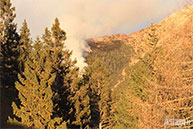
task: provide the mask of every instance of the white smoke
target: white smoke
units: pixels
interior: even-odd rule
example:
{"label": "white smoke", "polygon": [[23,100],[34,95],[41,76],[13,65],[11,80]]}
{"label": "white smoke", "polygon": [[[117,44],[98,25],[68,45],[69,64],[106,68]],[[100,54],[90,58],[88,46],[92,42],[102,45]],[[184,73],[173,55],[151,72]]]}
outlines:
{"label": "white smoke", "polygon": [[87,45],[84,39],[93,38],[99,36],[107,35],[112,34],[116,32],[119,33],[121,28],[127,27],[127,29],[131,29],[133,25],[137,24],[145,19],[150,21],[154,18],[155,19],[161,16],[167,16],[168,13],[172,12],[176,9],[176,5],[171,6],[170,0],[167,4],[163,6],[163,0],[142,0],[138,1],[134,0],[71,0],[68,2],[68,6],[65,11],[60,17],[63,28],[66,30],[68,39],[66,43],[67,47],[73,50],[73,57],[78,59],[78,66],[82,68],[87,63],[84,63],[84,59],[82,54],[85,46]]}
{"label": "white smoke", "polygon": [[33,33],[38,34],[43,33],[44,28],[51,25],[53,22],[55,17],[58,17],[63,28],[67,34],[67,39],[66,44],[69,49],[73,50],[73,58],[76,58],[78,61],[78,66],[82,68],[87,64],[84,62],[83,53],[84,49],[87,45],[84,39],[92,38],[100,36],[113,34],[117,33],[130,32],[140,24],[145,21],[151,23],[153,18],[153,20],[165,17],[177,10],[183,1],[184,0],[26,0],[15,0],[11,2],[13,2],[17,9],[17,20],[21,22],[25,19],[29,20],[29,25]]}

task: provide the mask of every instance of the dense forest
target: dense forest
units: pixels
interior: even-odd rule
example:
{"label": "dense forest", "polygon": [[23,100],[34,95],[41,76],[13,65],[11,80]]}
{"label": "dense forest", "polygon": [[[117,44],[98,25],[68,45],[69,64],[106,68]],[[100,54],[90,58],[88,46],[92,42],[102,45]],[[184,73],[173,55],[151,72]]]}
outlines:
{"label": "dense forest", "polygon": [[[15,22],[14,24],[15,12],[15,8],[11,5],[10,0],[1,0],[0,8],[1,12],[1,40],[1,88],[1,99],[9,99],[9,103],[4,105],[1,103],[2,108],[1,111],[1,126],[5,126],[5,123],[9,123],[6,126],[20,126],[24,128],[51,129],[58,128],[56,129],[75,128],[90,128],[99,126],[104,127],[110,126],[110,106],[111,100],[110,95],[110,91],[108,83],[109,76],[100,60],[91,61],[85,69],[83,73],[79,73],[79,68],[75,66],[77,60],[71,60],[71,56],[72,52],[65,48],[66,32],[60,28],[59,20],[56,18],[54,23],[50,29],[46,28],[45,33],[34,41],[30,37],[30,30],[25,19],[19,33],[17,33],[17,27]],[[5,110],[9,105],[11,109]]]}
{"label": "dense forest", "polygon": [[[170,32],[172,39],[163,41],[161,31],[168,32],[156,24],[152,24],[144,33],[143,38],[139,41],[149,48],[145,50],[141,49],[137,49],[130,44],[125,44],[124,41],[113,39],[107,43],[101,42],[97,44],[92,42],[88,43],[93,50],[85,57],[87,65],[82,70],[76,65],[77,61],[70,58],[73,52],[68,49],[65,44],[67,32],[60,27],[60,23],[58,18],[56,18],[51,28],[45,28],[45,32],[34,40],[31,38],[30,29],[25,19],[22,26],[19,30],[14,20],[16,16],[15,9],[9,0],[0,0],[0,80],[0,86],[1,92],[0,97],[1,101],[0,116],[0,128],[59,129],[147,129],[176,128],[180,127],[193,129],[193,35],[192,31],[193,27],[192,15],[193,9],[189,9],[189,18],[186,22],[187,27],[183,27],[179,30],[174,30]],[[138,41],[132,39],[133,45]],[[134,57],[137,61],[133,64]],[[144,52],[142,57],[140,52]],[[95,47],[100,44],[99,48]]]}

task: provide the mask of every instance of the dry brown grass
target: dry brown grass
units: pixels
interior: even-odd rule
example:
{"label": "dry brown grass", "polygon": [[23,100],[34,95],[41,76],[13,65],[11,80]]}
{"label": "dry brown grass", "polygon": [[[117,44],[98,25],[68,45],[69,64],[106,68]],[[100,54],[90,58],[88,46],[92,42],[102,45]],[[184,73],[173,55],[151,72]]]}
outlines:
{"label": "dry brown grass", "polygon": [[[157,75],[161,76],[162,80],[155,79],[153,82],[149,81],[150,85],[148,91],[151,97],[149,100],[147,108],[148,108],[147,112],[142,115],[144,121],[142,121],[143,128],[178,128],[175,126],[170,126],[164,125],[163,118],[168,117],[166,118],[185,119],[193,122],[193,30],[193,6],[189,7],[173,15],[164,21],[158,24],[162,27],[161,30],[166,29],[166,31],[159,34],[162,34],[160,43],[164,51],[163,51],[162,55],[155,60],[155,64],[154,66],[156,70]],[[193,127],[193,123],[190,125],[185,126],[182,128],[189,128]],[[153,123],[152,127],[149,123]]]}
{"label": "dry brown grass", "polygon": [[[193,8],[192,1],[188,1],[188,6],[184,9],[170,16],[159,23],[155,24],[156,27],[159,34],[159,39],[158,46],[161,46],[163,51],[155,60],[154,69],[155,69],[156,77],[153,81],[146,79],[146,81],[150,84],[146,90],[149,94],[149,98],[146,102],[142,101],[138,98],[128,92],[129,99],[135,107],[131,112],[134,112],[139,115],[139,127],[145,129],[159,129],[163,128],[167,129],[172,128],[177,128],[177,126],[164,125],[164,121],[166,117],[169,119],[173,118],[178,119],[185,119],[191,121],[191,125],[184,126],[183,128],[193,128]],[[101,38],[97,39],[93,39],[93,43],[101,42],[105,42],[107,43],[112,40],[120,40],[127,44],[131,45],[134,48],[136,55],[132,60],[138,60],[138,57],[143,57],[146,53],[151,51],[151,47],[148,46],[147,39],[149,27],[133,34],[127,34],[108,36]],[[158,80],[158,76],[162,78]]]}

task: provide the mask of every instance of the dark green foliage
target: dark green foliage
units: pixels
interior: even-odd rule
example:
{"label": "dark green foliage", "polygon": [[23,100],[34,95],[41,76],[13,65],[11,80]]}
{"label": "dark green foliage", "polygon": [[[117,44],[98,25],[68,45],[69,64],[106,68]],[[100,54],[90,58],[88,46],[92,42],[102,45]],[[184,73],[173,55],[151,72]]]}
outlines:
{"label": "dark green foliage", "polygon": [[[71,128],[80,128],[84,129],[95,128],[105,129],[112,128],[118,129],[133,128],[137,128],[137,115],[131,111],[133,106],[128,97],[120,94],[121,99],[112,107],[111,84],[117,81],[119,76],[120,71],[128,65],[131,56],[133,52],[131,47],[118,40],[110,42],[109,44],[101,44],[100,48],[93,52],[88,58],[88,68],[87,66],[81,74],[75,65],[76,61],[71,60],[71,56],[72,52],[65,48],[66,33],[60,28],[59,20],[56,17],[55,21],[50,30],[47,27],[44,34],[41,39],[37,38],[34,46],[30,37],[30,31],[25,20],[22,27],[20,30],[20,38],[16,32],[16,24],[12,23],[15,17],[14,8],[12,8],[9,0],[1,0],[0,6],[1,8],[0,34],[1,47],[0,60],[2,63],[1,69],[3,68],[4,85],[8,86],[12,86],[16,80],[15,86],[19,93],[18,97],[19,101],[12,102],[13,112],[13,116],[9,117],[9,124],[30,128],[45,129],[64,129],[68,127]],[[131,68],[131,72],[129,77],[132,91],[143,100],[147,100],[147,95],[144,89],[145,89],[148,84],[145,80],[147,77],[150,81],[153,75],[151,64],[153,64],[151,55],[149,55],[141,60],[138,64]],[[152,33],[148,36],[152,37],[149,41],[157,43],[153,28]],[[18,71],[20,73],[17,78]],[[112,113],[112,108],[115,110]]]}
{"label": "dark green foliage", "polygon": [[7,116],[12,114],[11,113],[11,102],[16,99],[17,93],[14,86],[14,82],[17,80],[18,68],[18,64],[17,60],[18,56],[18,49],[19,36],[16,31],[16,25],[14,22],[15,16],[15,9],[10,2],[10,0],[0,0],[0,93],[1,98],[0,96],[1,107],[0,116],[1,117],[0,124],[0,128],[4,128],[6,126]]}
{"label": "dark green foliage", "polygon": [[97,127],[109,128],[110,126],[110,112],[111,108],[110,103],[111,105],[111,100],[109,84],[108,85],[109,80],[108,75],[106,70],[102,64],[101,61],[97,60],[96,61],[90,60],[88,66],[89,67],[86,67],[82,77],[76,78],[73,84],[71,85],[74,92],[72,93],[72,97],[69,98],[72,102],[72,108],[70,114],[70,115],[75,117],[72,120],[72,129],[73,127],[80,128],[99,128]]}
{"label": "dark green foliage", "polygon": [[150,82],[155,80],[155,73],[156,73],[154,69],[154,62],[157,57],[163,48],[159,47],[156,46],[159,41],[159,39],[157,33],[157,29],[158,29],[153,23],[150,29],[150,31],[148,34],[148,42],[151,46],[152,47],[150,51],[142,58],[140,58],[140,61],[136,64],[130,68],[129,83],[130,86],[133,91],[134,94],[138,96],[144,101],[145,101],[148,99],[148,95],[147,90],[151,84],[150,83]]}
{"label": "dark green foliage", "polygon": [[91,116],[90,101],[89,90],[90,92],[89,87],[89,85],[87,84],[82,84],[76,92],[73,98],[72,97],[72,101],[74,106],[75,111],[74,112],[75,117],[75,121],[72,122],[72,125],[76,125],[75,126],[80,128],[81,129],[88,129],[90,128]]}
{"label": "dark green foliage", "polygon": [[147,100],[148,96],[147,92],[145,90],[149,84],[147,80],[151,80],[153,75],[151,65],[150,67],[149,62],[141,61],[136,64],[136,65],[131,68],[130,69],[129,83],[129,85],[133,91],[134,94],[138,96],[143,100]]}
{"label": "dark green foliage", "polygon": [[71,120],[75,117],[69,113],[72,106],[72,103],[71,98],[76,90],[77,86],[76,85],[76,81],[78,78],[78,71],[79,69],[75,66],[76,62],[71,60],[71,56],[72,52],[65,48],[66,33],[60,28],[60,25],[58,20],[56,17],[55,22],[52,26],[51,31],[47,28],[46,27],[45,32],[42,38],[43,39],[44,47],[44,48],[48,54],[49,52],[51,63],[52,61],[52,67],[54,71],[56,74],[56,78],[54,83],[52,87],[54,94],[53,100],[54,104],[54,114],[57,116],[63,117],[66,121],[68,120],[73,121]]}
{"label": "dark green foliage", "polygon": [[114,103],[113,108],[113,129],[138,129],[137,125],[138,123],[138,118],[136,113],[132,112],[134,107],[133,107],[132,103],[129,99],[129,97],[125,94],[129,94],[125,92],[129,90],[126,90],[122,92],[121,93],[120,97],[118,101]]}
{"label": "dark green foliage", "polygon": [[154,77],[154,73],[153,64],[154,59],[151,54],[148,54],[136,64],[134,66],[130,67],[129,80],[128,79],[129,85],[133,91],[134,94],[138,96],[144,101],[146,101],[148,98],[148,92],[147,94],[146,90],[149,86],[150,85],[150,81],[153,81]]}
{"label": "dark green foliage", "polygon": [[53,69],[49,54],[45,52],[44,48],[43,50],[39,39],[37,39],[36,43],[35,43],[33,52],[30,55],[27,59],[28,60],[24,63],[25,67],[22,77],[20,74],[18,75],[19,81],[16,82],[16,87],[19,92],[19,96],[18,96],[21,102],[21,105],[17,106],[13,101],[12,108],[13,106],[13,113],[16,117],[13,119],[9,118],[9,122],[15,124],[26,126],[29,128],[45,129],[46,128],[48,129],[52,129],[56,128],[57,129],[66,128],[66,123],[61,121],[63,121],[63,119],[58,117],[53,117],[53,110],[54,106],[52,101],[53,95],[52,89],[51,88],[55,80],[56,74]]}
{"label": "dark green foliage", "polygon": [[[119,47],[115,49],[111,49],[106,51],[104,51],[100,49],[93,52],[88,58],[88,60],[90,59],[95,60],[93,59],[99,58],[103,63],[104,61],[104,66],[108,71],[111,76],[110,78],[113,78],[110,81],[111,86],[113,84],[115,84],[112,82],[117,82],[114,80],[117,80],[117,75],[120,71],[121,70],[130,62],[130,57],[132,56],[133,52],[132,48],[128,45],[126,45],[123,43],[119,42]],[[114,44],[115,44],[119,41],[115,41],[111,43]],[[106,48],[105,44],[104,47],[105,48]]]}
{"label": "dark green foliage", "polygon": [[111,74],[116,71],[120,70],[121,69],[129,62],[131,54],[132,54],[132,48],[129,46],[122,43],[120,43],[121,45],[121,47],[117,49],[110,51],[99,51],[96,53],[94,53],[96,58],[97,56],[103,63],[104,61],[104,66],[107,68],[110,73]]}
{"label": "dark green foliage", "polygon": [[[112,124],[115,118],[112,114],[112,108],[116,108],[112,106],[111,90],[110,88],[121,78],[119,74],[123,68],[129,64],[130,58],[132,56],[133,52],[132,48],[128,45],[125,45],[125,44],[118,41],[114,41],[110,43],[109,47],[110,46],[114,47],[115,48],[108,47],[108,44],[102,44],[100,48],[96,48],[87,59],[87,61],[89,65],[94,65],[91,67],[95,67],[89,72],[91,73],[89,79],[95,78],[100,80],[100,84],[102,79],[104,81],[101,88],[99,89],[100,93],[98,96],[95,92],[94,94],[95,98],[94,104],[98,106],[91,106],[91,109],[94,109],[94,113],[96,109],[100,112],[95,113],[95,120],[94,120],[96,124],[97,121],[96,116],[99,116],[98,125],[99,128],[113,128],[114,125]],[[97,86],[97,82],[96,84],[94,79],[89,81],[92,82]],[[102,61],[95,62],[96,58],[98,58]],[[103,62],[103,65],[99,63]],[[101,115],[96,115],[98,113]],[[120,93],[121,92],[117,93],[120,94]],[[115,98],[115,96],[112,97]],[[108,70],[108,75],[107,73]]]}
{"label": "dark green foliage", "polygon": [[3,85],[7,87],[8,86],[13,88],[14,82],[17,78],[18,66],[17,57],[18,59],[18,51],[19,37],[16,31],[16,24],[14,23],[13,22],[16,15],[14,14],[15,9],[10,2],[10,0],[1,0],[0,3],[0,39],[1,51],[0,49],[1,57],[1,68],[3,76],[2,77],[2,81]]}
{"label": "dark green foliage", "polygon": [[90,98],[91,104],[91,115],[93,116],[92,119],[92,123],[94,127],[97,126],[97,127],[101,126],[103,128],[108,128],[110,125],[110,121],[111,115],[110,117],[111,103],[111,98],[109,80],[109,76],[107,71],[102,63],[99,59],[95,60],[96,61],[91,60],[88,62],[88,66],[86,69],[86,73],[83,79],[88,81],[86,83],[89,85],[90,89],[90,93],[89,93],[91,100]]}
{"label": "dark green foliage", "polygon": [[143,101],[147,100],[148,98],[148,93],[146,91],[146,87],[147,89],[150,84],[148,83],[154,79],[153,63],[154,59],[151,54],[147,54],[144,58],[132,67],[130,69],[129,79],[128,82],[129,80],[129,85],[133,91],[133,93],[140,97]]}

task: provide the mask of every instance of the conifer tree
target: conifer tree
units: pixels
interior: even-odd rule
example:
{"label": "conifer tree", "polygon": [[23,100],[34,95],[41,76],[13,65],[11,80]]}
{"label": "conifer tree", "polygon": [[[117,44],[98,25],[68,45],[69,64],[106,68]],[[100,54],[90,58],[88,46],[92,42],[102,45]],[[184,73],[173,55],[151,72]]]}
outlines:
{"label": "conifer tree", "polygon": [[100,99],[98,103],[99,105],[100,116],[99,127],[101,129],[106,129],[110,128],[112,120],[111,109],[112,100],[111,99],[111,93],[109,84],[107,84],[103,86],[100,93]]}
{"label": "conifer tree", "polygon": [[71,85],[74,89],[75,91],[73,96],[70,100],[74,103],[71,105],[75,108],[72,109],[72,114],[74,114],[75,118],[74,117],[75,120],[71,124],[76,126],[74,127],[87,128],[97,128],[95,127],[104,128],[109,128],[111,119],[110,114],[111,107],[110,104],[111,104],[110,89],[108,83],[108,75],[106,70],[100,61],[101,60],[95,60],[97,61],[90,60],[89,63],[88,67],[85,67],[85,72],[80,80],[77,80],[77,83],[73,83],[74,85],[75,86]]}
{"label": "conifer tree", "polygon": [[61,63],[64,57],[63,58],[64,50],[62,49],[66,48],[64,46],[64,42],[66,39],[66,34],[60,27],[59,21],[56,17],[55,22],[52,26],[51,30],[50,32],[48,28],[45,29],[45,35],[44,33],[43,38],[45,46],[45,47],[52,56],[52,60],[54,65],[54,67],[57,71],[57,68],[60,68]]}
{"label": "conifer tree", "polygon": [[19,92],[18,96],[21,102],[21,105],[17,106],[13,101],[12,108],[13,106],[13,113],[15,117],[15,118],[11,119],[9,116],[9,122],[11,123],[15,123],[19,125],[25,126],[29,128],[46,129],[44,128],[51,129],[65,129],[66,127],[66,122],[61,118],[53,115],[53,109],[54,107],[52,99],[53,97],[53,93],[51,88],[55,80],[56,74],[53,70],[52,65],[49,54],[44,51],[46,50],[42,49],[42,48],[42,44],[38,38],[35,43],[33,52],[30,55],[27,59],[28,60],[24,63],[25,67],[22,77],[19,73],[18,78],[20,79],[15,83],[16,87]]}
{"label": "conifer tree", "polygon": [[[84,80],[87,80],[87,82],[90,88],[90,92],[89,93],[91,100],[91,115],[93,116],[92,119],[94,125],[92,126],[97,126],[100,128],[109,128],[111,119],[111,113],[110,115],[111,109],[111,97],[109,83],[109,76],[107,71],[100,60],[98,59],[94,61],[89,61],[88,69],[87,67],[86,69],[86,74],[84,78]],[[96,124],[98,125],[95,125]]]}
{"label": "conifer tree", "polygon": [[18,60],[20,73],[22,73],[24,70],[24,62],[25,62],[27,57],[31,51],[32,45],[32,39],[30,37],[30,31],[27,24],[26,20],[24,20],[23,25],[20,30],[20,34],[19,49],[19,56]]}
{"label": "conifer tree", "polygon": [[76,92],[72,99],[73,104],[74,106],[74,108],[75,112],[74,110],[75,119],[72,123],[72,127],[74,124],[76,128],[77,127],[81,129],[90,129],[91,116],[90,101],[90,97],[88,91],[89,93],[89,86],[88,84],[84,84],[84,81],[79,87],[79,88]]}
{"label": "conifer tree", "polygon": [[157,26],[153,23],[152,22],[148,35],[148,43],[150,47],[155,48],[159,40],[158,35],[158,27],[155,27]]}
{"label": "conifer tree", "polygon": [[126,91],[121,91],[121,95],[119,96],[119,100],[116,101],[113,105],[113,125],[112,129],[138,129],[138,118],[137,114],[133,111],[134,106],[131,100],[130,99],[132,98],[129,98],[130,94],[128,96],[128,90],[124,90]]}
{"label": "conifer tree", "polygon": [[17,28],[15,23],[13,22],[16,15],[14,12],[15,12],[15,9],[10,2],[10,0],[1,0],[0,3],[0,33],[1,57],[1,64],[3,79],[2,77],[2,82],[4,86],[13,86],[16,79],[17,79],[18,65],[17,61],[18,53],[17,49],[19,38],[19,37],[16,31]]}
{"label": "conifer tree", "polygon": [[47,28],[46,27],[45,32],[42,38],[44,43],[44,46],[47,52],[50,53],[51,60],[52,62],[52,66],[54,70],[56,73],[56,77],[54,85],[52,88],[54,92],[54,101],[56,114],[63,116],[66,120],[70,119],[70,115],[67,115],[70,109],[71,105],[70,99],[75,89],[71,87],[73,82],[78,76],[78,69],[79,68],[75,67],[76,60],[72,61],[71,56],[72,52],[65,48],[66,33],[60,28],[60,24],[58,19],[56,17],[55,22],[52,26],[51,31]]}
{"label": "conifer tree", "polygon": [[[149,51],[145,53],[144,57],[139,57],[139,61],[134,65],[130,67],[129,74],[128,78],[129,88],[122,98],[116,105],[122,105],[119,107],[120,106],[115,106],[116,108],[115,115],[114,115],[116,120],[114,128],[117,128],[122,126],[122,128],[153,128],[151,127],[153,124],[155,129],[157,125],[153,121],[157,119],[156,118],[153,114],[155,113],[147,113],[147,111],[150,112],[154,112],[158,109],[155,109],[152,105],[152,103],[158,103],[158,99],[157,94],[159,94],[156,82],[158,73],[156,70],[155,64],[156,58],[160,57],[160,53],[162,50],[161,46],[158,46],[159,41],[158,34],[158,28],[156,25],[152,24],[148,33],[147,42],[150,47]],[[149,123],[153,123],[150,125],[146,123],[147,118]],[[132,109],[133,105],[134,105],[135,109]],[[160,110],[160,115],[162,112],[160,108]],[[131,97],[129,98],[124,98],[126,97]],[[145,104],[148,103],[148,106]],[[146,127],[144,127],[144,123]],[[126,114],[128,115],[123,115]]]}

